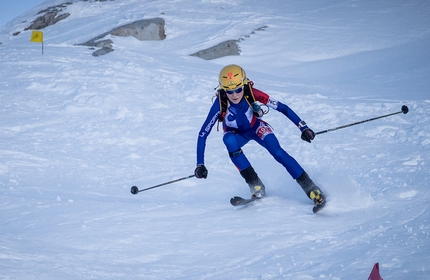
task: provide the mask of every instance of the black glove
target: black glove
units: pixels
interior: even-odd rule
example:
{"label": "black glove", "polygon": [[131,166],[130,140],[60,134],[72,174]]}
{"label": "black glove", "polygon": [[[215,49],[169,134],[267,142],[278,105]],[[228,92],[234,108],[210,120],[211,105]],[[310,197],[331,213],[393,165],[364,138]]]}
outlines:
{"label": "black glove", "polygon": [[312,141],[315,137],[315,133],[309,128],[307,128],[303,130],[301,135],[301,139],[310,143],[311,143],[311,139]]}
{"label": "black glove", "polygon": [[194,172],[195,176],[200,179],[200,178],[204,178],[206,179],[208,174],[208,170],[206,168],[203,164],[198,164]]}

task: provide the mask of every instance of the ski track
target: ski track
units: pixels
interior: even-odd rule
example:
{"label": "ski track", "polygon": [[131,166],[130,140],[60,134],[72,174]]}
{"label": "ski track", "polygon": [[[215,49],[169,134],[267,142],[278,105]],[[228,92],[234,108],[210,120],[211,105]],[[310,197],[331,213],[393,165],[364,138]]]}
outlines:
{"label": "ski track", "polygon": [[[0,212],[0,279],[366,279],[374,263],[379,262],[383,279],[428,279],[430,241],[428,175],[430,136],[428,55],[419,52],[428,49],[428,4],[418,1],[363,4],[355,1],[313,1],[307,4],[297,1],[271,1],[270,7],[257,1],[202,1],[147,1],[117,1],[108,2],[75,2],[66,9],[73,15],[46,30],[45,54],[41,57],[39,45],[28,43],[28,32],[14,38],[10,34],[25,27],[23,19],[34,20],[36,9],[0,28],[0,159]],[[409,107],[409,113],[396,115],[320,135],[310,144],[300,140],[300,133],[285,117],[272,110],[265,118],[273,127],[283,147],[298,160],[327,195],[328,205],[317,215],[312,214],[312,204],[286,172],[264,149],[252,142],[244,148],[245,153],[267,186],[268,197],[240,209],[232,208],[228,201],[233,195],[248,196],[248,189],[230,161],[221,140],[223,134],[214,129],[207,141],[206,158],[209,175],[207,180],[189,179],[132,196],[129,187],[136,185],[141,189],[193,174],[197,133],[210,107],[219,68],[233,62],[242,65],[257,87],[292,107],[315,132],[398,111],[403,104]],[[74,46],[118,25],[155,16],[165,17],[167,40],[160,42],[140,42],[132,38],[113,38],[115,51],[96,59],[87,48]],[[241,55],[209,61],[192,58],[187,55],[231,38],[241,38]],[[62,3],[48,0],[43,7]]]}

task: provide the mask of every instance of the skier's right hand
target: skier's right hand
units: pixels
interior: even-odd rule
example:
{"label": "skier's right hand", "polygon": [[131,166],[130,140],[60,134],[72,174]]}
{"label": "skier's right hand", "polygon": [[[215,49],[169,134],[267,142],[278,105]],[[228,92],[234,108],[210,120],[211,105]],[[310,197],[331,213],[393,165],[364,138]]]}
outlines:
{"label": "skier's right hand", "polygon": [[307,128],[303,130],[301,135],[301,139],[310,143],[311,143],[311,139],[312,141],[315,137],[315,133],[309,128]]}
{"label": "skier's right hand", "polygon": [[199,164],[199,166],[198,164],[194,172],[194,173],[196,177],[197,178],[202,179],[200,178],[204,178],[206,179],[208,174],[208,170],[206,168],[203,164]]}

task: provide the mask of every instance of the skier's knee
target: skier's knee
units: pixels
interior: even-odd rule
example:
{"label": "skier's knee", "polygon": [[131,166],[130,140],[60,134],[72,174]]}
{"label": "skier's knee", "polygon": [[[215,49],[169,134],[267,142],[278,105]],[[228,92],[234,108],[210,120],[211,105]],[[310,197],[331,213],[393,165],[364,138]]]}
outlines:
{"label": "skier's knee", "polygon": [[242,149],[239,149],[233,152],[229,152],[229,156],[232,157],[230,158],[237,157],[243,153]]}
{"label": "skier's knee", "polygon": [[232,133],[225,133],[223,137],[223,141],[228,150],[232,150],[232,148],[235,149],[239,148],[237,142],[235,135]]}

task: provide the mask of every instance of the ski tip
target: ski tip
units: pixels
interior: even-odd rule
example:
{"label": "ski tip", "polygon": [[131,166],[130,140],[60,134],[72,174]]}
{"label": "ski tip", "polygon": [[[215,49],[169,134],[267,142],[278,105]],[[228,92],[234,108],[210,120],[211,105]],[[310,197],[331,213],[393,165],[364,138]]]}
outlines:
{"label": "ski tip", "polygon": [[313,209],[313,213],[315,214],[322,210],[325,206],[325,203],[321,204],[319,204],[314,206]]}
{"label": "ski tip", "polygon": [[234,206],[236,206],[240,205],[240,201],[241,203],[244,199],[243,198],[238,196],[234,196],[234,197],[230,199],[230,203]]}

